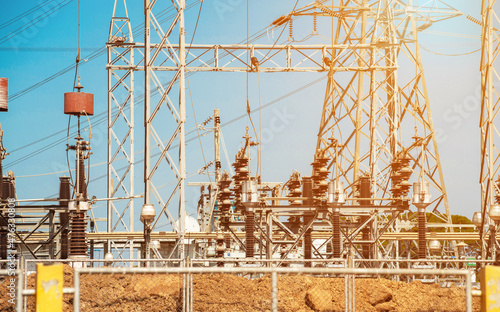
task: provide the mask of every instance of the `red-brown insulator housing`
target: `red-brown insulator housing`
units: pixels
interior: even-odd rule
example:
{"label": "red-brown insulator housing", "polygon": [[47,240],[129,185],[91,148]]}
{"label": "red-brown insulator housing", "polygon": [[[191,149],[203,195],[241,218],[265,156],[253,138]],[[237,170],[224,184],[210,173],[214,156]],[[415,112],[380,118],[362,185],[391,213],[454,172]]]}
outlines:
{"label": "red-brown insulator housing", "polygon": [[8,110],[8,78],[0,78],[0,111],[4,111],[7,112]]}
{"label": "red-brown insulator housing", "polygon": [[425,210],[421,209],[418,213],[418,238],[419,236],[418,245],[418,258],[421,259],[425,259],[426,257],[426,215]]}
{"label": "red-brown insulator housing", "polygon": [[85,216],[85,213],[76,213],[71,216],[71,222],[70,227],[71,225],[70,244],[70,256],[87,256],[87,249],[88,249],[86,237],[86,232],[87,224]]}
{"label": "red-brown insulator housing", "polygon": [[76,92],[68,92],[64,94],[64,113],[69,115],[82,116],[86,115],[91,116],[94,114],[94,96],[92,93]]}
{"label": "red-brown insulator housing", "polygon": [[332,238],[333,244],[333,258],[340,258],[341,254],[341,239],[340,218],[340,212],[336,209],[333,213],[332,219],[333,229],[333,240]]}
{"label": "red-brown insulator housing", "polygon": [[246,253],[246,257],[249,258],[253,258],[254,256],[254,246],[255,242],[254,235],[254,212],[252,211],[246,211],[245,229],[246,235],[246,247],[245,245]]}

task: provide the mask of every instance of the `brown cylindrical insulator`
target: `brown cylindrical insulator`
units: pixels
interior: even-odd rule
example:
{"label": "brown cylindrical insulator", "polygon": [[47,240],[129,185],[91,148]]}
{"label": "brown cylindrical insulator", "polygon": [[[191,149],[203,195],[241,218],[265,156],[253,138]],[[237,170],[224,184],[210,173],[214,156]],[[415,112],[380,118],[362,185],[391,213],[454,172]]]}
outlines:
{"label": "brown cylindrical insulator", "polygon": [[79,169],[78,182],[78,193],[82,194],[83,198],[87,200],[87,189],[85,175],[85,165],[84,160],[85,162],[83,155],[81,155],[77,161],[77,165]]}
{"label": "brown cylindrical insulator", "polygon": [[[359,194],[360,198],[365,198],[361,200],[359,202],[360,205],[370,205],[373,203],[367,198],[371,198],[371,180],[369,176],[362,176],[359,180]],[[362,230],[362,240],[366,241],[370,241],[371,223],[367,225]],[[366,243],[362,246],[363,252],[363,256],[365,259],[369,259],[371,255],[371,245]],[[360,219],[360,224],[364,224],[369,217],[363,215]]]}
{"label": "brown cylindrical insulator", "polygon": [[[308,198],[312,198],[313,194],[312,192],[313,186],[313,182],[311,177],[303,177],[303,182],[302,187],[303,185],[303,192],[302,190],[303,196],[303,197]],[[314,205],[313,204],[313,199],[306,199],[304,200],[303,201],[303,205],[310,206]]]}
{"label": "brown cylindrical insulator", "polygon": [[60,177],[59,198],[62,201],[59,201],[59,206],[63,207],[67,207],[68,206],[68,202],[67,200],[71,198],[70,179],[69,177]]}
{"label": "brown cylindrical insulator", "polygon": [[[60,226],[65,228],[61,231],[60,242],[61,246],[60,259],[68,259],[68,251],[69,244],[68,246],[69,228],[69,219],[70,217],[69,212],[59,212]],[[68,201],[71,196],[70,181],[70,177],[60,177],[59,199],[62,200],[58,203],[62,207],[68,207]]]}
{"label": "brown cylindrical insulator", "polygon": [[15,187],[13,182],[11,178],[9,177],[3,177],[2,180],[3,180],[2,185],[2,195],[4,199],[13,198],[15,198]]}
{"label": "brown cylindrical insulator", "polygon": [[225,248],[228,249],[232,248],[231,247],[231,235],[230,237],[229,233],[226,233],[224,237],[225,244]]}
{"label": "brown cylindrical insulator", "polygon": [[254,235],[254,212],[252,211],[246,211],[245,227],[246,239],[245,249],[246,251],[246,257],[249,258],[253,258],[254,256],[254,246],[255,242]]}
{"label": "brown cylindrical insulator", "polygon": [[82,213],[75,213],[72,215],[71,222],[70,247],[70,256],[87,256],[87,248],[88,250],[86,239],[86,230],[87,226],[85,217],[85,213],[81,212]]}
{"label": "brown cylindrical insulator", "polygon": [[[224,245],[224,238],[222,234],[220,232],[217,236],[216,241],[216,254],[217,258],[222,259],[223,259],[224,255],[224,250],[225,252]],[[222,262],[218,262],[217,265],[219,267],[223,267],[224,265],[224,263]]]}
{"label": "brown cylindrical insulator", "polygon": [[365,198],[371,198],[371,181],[370,177],[366,176],[362,176],[359,180],[359,190],[360,198],[364,198],[366,199],[362,200],[359,201],[360,205],[372,205],[371,200]]}
{"label": "brown cylindrical insulator", "polygon": [[333,232],[333,236],[332,240],[333,246],[333,258],[340,258],[341,252],[341,243],[340,222],[340,212],[338,211],[334,211],[332,216]]}
{"label": "brown cylindrical insulator", "polygon": [[418,258],[421,259],[425,259],[426,257],[426,219],[425,210],[423,209],[419,209],[418,216],[418,239],[419,237],[418,244]]}

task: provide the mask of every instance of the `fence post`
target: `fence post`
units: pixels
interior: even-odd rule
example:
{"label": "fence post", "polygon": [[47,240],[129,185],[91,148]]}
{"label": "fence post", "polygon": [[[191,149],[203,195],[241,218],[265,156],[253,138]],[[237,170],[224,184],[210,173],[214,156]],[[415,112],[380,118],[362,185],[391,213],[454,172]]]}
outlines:
{"label": "fence post", "polygon": [[466,281],[466,306],[467,312],[471,312],[473,311],[472,304],[472,293],[471,276],[471,272],[469,271],[467,271],[467,273],[465,277]]}
{"label": "fence post", "polygon": [[278,276],[276,271],[273,271],[271,274],[271,311],[274,312],[278,312]]}
{"label": "fence post", "polygon": [[74,268],[74,274],[73,278],[74,284],[74,290],[75,290],[74,294],[74,298],[73,302],[74,312],[80,312],[80,269],[78,268]]}
{"label": "fence post", "polygon": [[23,302],[24,302],[22,293],[24,285],[23,278],[23,271],[21,270],[17,270],[16,273],[17,277],[16,294],[16,311],[18,312],[22,312],[23,310]]}

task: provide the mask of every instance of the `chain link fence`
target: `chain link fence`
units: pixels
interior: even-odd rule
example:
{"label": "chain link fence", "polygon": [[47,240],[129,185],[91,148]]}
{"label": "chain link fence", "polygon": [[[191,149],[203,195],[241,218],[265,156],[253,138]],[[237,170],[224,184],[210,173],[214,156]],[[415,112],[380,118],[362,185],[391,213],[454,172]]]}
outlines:
{"label": "chain link fence", "polygon": [[[445,311],[472,311],[471,278],[467,270],[377,269],[339,268],[301,268],[251,267],[171,267],[169,268],[74,268],[74,311],[135,311],[139,309],[143,311],[221,312],[250,311],[357,311],[390,310],[395,308],[394,293],[389,283],[375,277],[385,275],[456,275],[465,277],[465,288],[458,288],[445,297],[438,296],[435,287],[425,290],[423,296],[431,296],[423,300],[411,287],[401,297],[410,295],[415,297],[415,301],[403,302],[407,305],[417,304],[426,309]],[[458,308],[450,308],[451,303]]]}
{"label": "chain link fence", "polygon": [[[164,311],[195,312],[278,311],[282,312],[337,311],[415,311],[419,310],[454,311],[472,311],[471,272],[467,270],[403,269],[348,268],[346,260],[313,260],[309,268],[301,261],[268,260],[264,261],[199,259],[190,261],[172,260],[133,260],[132,264],[122,260],[107,261],[99,260],[81,262],[48,260],[38,261],[46,264],[64,262],[64,282],[63,297],[64,311]],[[35,274],[28,275],[24,279],[22,271],[16,270],[15,305],[8,306],[0,304],[0,311],[34,311]],[[425,284],[418,281],[407,283],[394,281],[394,276],[450,277],[463,279],[463,287],[442,288],[434,284]],[[4,286],[9,271],[4,269],[0,274]],[[28,261],[24,268],[29,268],[36,261]],[[23,294],[26,303],[23,309]],[[7,291],[6,285],[0,291]]]}

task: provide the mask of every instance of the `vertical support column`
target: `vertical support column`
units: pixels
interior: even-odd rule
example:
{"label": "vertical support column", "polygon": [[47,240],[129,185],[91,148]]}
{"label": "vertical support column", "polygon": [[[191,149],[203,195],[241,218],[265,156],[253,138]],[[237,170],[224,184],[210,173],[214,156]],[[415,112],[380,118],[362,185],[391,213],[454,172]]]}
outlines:
{"label": "vertical support column", "polygon": [[[362,135],[361,131],[362,127],[363,105],[364,89],[364,72],[360,71],[357,73],[358,77],[358,86],[356,104],[356,121],[355,144],[355,155],[354,160],[353,181],[356,182],[359,177],[360,155],[361,139]],[[368,11],[364,10],[367,6],[367,0],[362,0],[362,17],[361,30],[360,45],[364,44],[366,41],[366,31],[367,17]],[[365,50],[361,49],[359,53],[361,58],[358,61],[359,66],[365,66],[364,62],[365,54]]]}
{"label": "vertical support column", "polygon": [[185,126],[186,118],[185,95],[185,73],[186,61],[185,38],[185,18],[184,14],[185,10],[185,0],[179,0],[179,7],[180,14],[179,23],[179,70],[180,74],[179,79],[179,112],[180,116],[179,125],[180,129],[179,134],[179,208],[179,254],[182,260],[185,256],[184,246],[185,224],[185,218],[186,214],[185,209],[185,190],[186,168],[185,141]]}
{"label": "vertical support column", "polygon": [[[135,112],[134,101],[135,83],[134,76],[136,70],[143,70],[134,64],[134,52],[135,48],[132,29],[127,8],[126,0],[115,0],[110,26],[108,40],[106,44],[107,52],[108,90],[108,135],[107,178],[107,197],[111,199],[107,201],[107,219],[106,228],[108,232],[118,231],[135,232],[134,226],[135,218],[134,210],[135,151]],[[134,240],[128,241],[130,259],[134,259]],[[108,239],[104,253],[111,252],[113,244]],[[126,200],[114,201],[114,197],[124,197]],[[119,253],[124,254],[126,246],[122,249]],[[123,158],[117,156],[124,154]],[[121,10],[116,9],[121,6]]]}
{"label": "vertical support column", "polygon": [[[150,120],[151,94],[151,79],[150,52],[151,50],[150,37],[151,11],[150,0],[144,0],[145,20],[145,27],[144,40],[145,44],[144,59],[145,85],[144,108],[145,141],[144,174],[144,186],[145,190],[144,195],[144,205],[151,205],[151,169],[150,165],[151,157],[151,144],[150,140],[151,134],[151,124],[152,120]],[[148,225],[144,221],[144,237],[145,241],[142,247],[142,259],[148,259],[147,249],[148,250],[147,242],[149,232]]]}
{"label": "vertical support column", "polygon": [[[130,71],[130,113],[130,173],[129,177],[130,185],[130,190],[129,190],[131,198],[129,200],[129,217],[130,231],[134,233],[134,219],[135,218],[134,209],[135,184],[135,130],[135,100],[134,96],[135,92],[135,84],[134,71]],[[129,257],[131,260],[134,259],[134,239],[130,240],[129,253]],[[131,64],[135,64],[134,57],[134,49],[130,49],[130,58]],[[129,32],[132,39],[132,31],[129,22]]]}
{"label": "vertical support column", "polygon": [[214,139],[215,161],[215,181],[217,184],[220,179],[221,175],[221,166],[220,145],[220,129],[221,131],[220,122],[219,109],[215,109],[214,112]]}
{"label": "vertical support column", "polygon": [[[312,259],[312,225],[304,235],[304,241],[303,245],[304,251],[304,260],[308,260]],[[303,196],[307,198],[313,198],[313,181],[311,177],[303,177]],[[304,228],[307,224],[309,224],[311,220],[311,216],[307,213],[303,218],[303,224]],[[307,199],[302,203],[307,207],[313,207],[313,199]],[[311,262],[306,262],[304,267],[311,267]]]}
{"label": "vertical support column", "polygon": [[68,259],[68,248],[69,226],[69,213],[67,209],[68,207],[68,201],[71,196],[70,181],[70,177],[60,177],[60,188],[59,197],[61,200],[59,203],[60,206],[66,208],[66,212],[59,212],[60,226],[64,228],[61,230],[60,240],[61,250],[60,255],[60,259]]}
{"label": "vertical support column", "polygon": [[49,246],[49,259],[54,259],[55,257],[55,240],[53,236],[55,231],[54,218],[55,213],[54,209],[50,209],[48,213],[49,217],[49,241],[50,239]]}
{"label": "vertical support column", "polygon": [[278,276],[276,271],[275,271],[271,273],[271,311],[274,312],[278,312]]}
{"label": "vertical support column", "polygon": [[[372,198],[371,197],[371,180],[369,176],[362,176],[359,180],[359,191],[360,197],[366,199],[358,201],[360,205],[371,205],[372,201],[365,198]],[[372,247],[368,242],[371,238],[371,231],[372,223],[371,223],[367,225],[361,230],[362,234],[362,240],[365,241],[362,248],[363,250],[363,257],[366,259],[371,259]],[[362,224],[366,222],[366,220],[370,218],[369,216],[361,216],[359,223]]]}
{"label": "vertical support column", "polygon": [[145,83],[144,110],[145,140],[144,176],[145,189],[144,198],[144,205],[151,204],[150,196],[151,196],[150,164],[151,152],[150,140],[151,132],[150,109],[151,105],[151,81],[150,52],[151,48],[150,39],[151,9],[149,0],[144,0],[145,18],[145,35],[144,43],[145,41],[144,61]]}
{"label": "vertical support column", "polygon": [[[112,73],[111,69],[108,69],[108,134],[107,141],[108,139],[107,170],[107,197],[110,198],[113,196],[113,192],[112,165],[112,131],[111,127],[112,123],[112,100],[113,102],[112,93]],[[109,200],[107,202],[107,216],[106,229],[108,233],[112,232],[113,226],[113,202]],[[108,64],[111,64],[112,61],[111,56],[111,51],[108,47],[107,52]],[[107,247],[104,253],[111,253],[111,245],[109,239],[106,245]]]}
{"label": "vertical support column", "polygon": [[[272,259],[273,249],[273,245],[272,241],[273,237],[272,228],[272,212],[268,211],[269,212],[266,212],[268,240],[266,246],[267,247],[266,252],[266,259]],[[270,265],[270,263],[267,264]]]}

